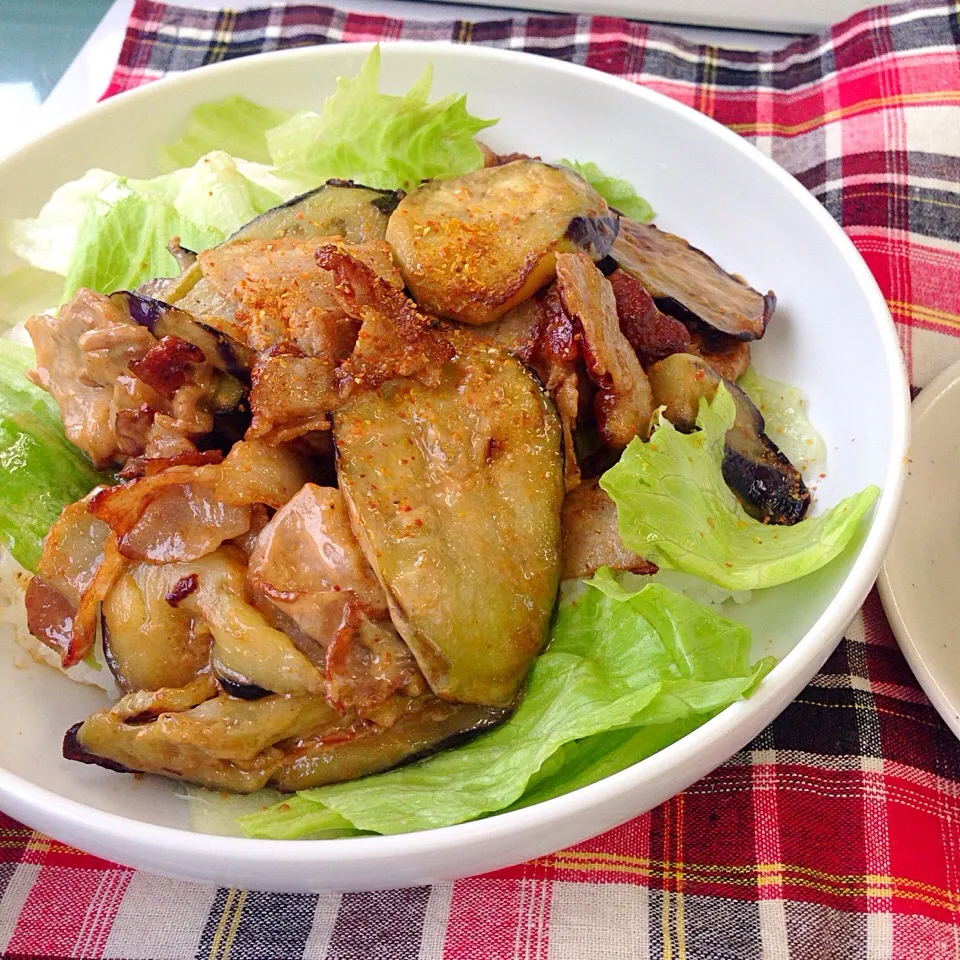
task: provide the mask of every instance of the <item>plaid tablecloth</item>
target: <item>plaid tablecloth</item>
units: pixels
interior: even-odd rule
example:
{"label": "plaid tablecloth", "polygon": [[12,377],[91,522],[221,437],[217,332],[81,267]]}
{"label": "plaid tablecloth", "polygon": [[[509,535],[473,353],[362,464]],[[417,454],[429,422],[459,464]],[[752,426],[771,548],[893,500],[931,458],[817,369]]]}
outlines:
{"label": "plaid tablecloth", "polygon": [[[795,960],[930,960],[960,957],[960,748],[906,669],[874,592],[823,671],[785,712],[749,746],[710,776],[649,814],[580,846],[498,873],[425,888],[325,896],[268,894],[202,887],[153,877],[89,857],[5,819],[0,824],[0,947],[8,958],[101,957],[152,960],[183,958],[374,960],[590,960],[791,958]],[[264,50],[307,44],[406,38],[482,43],[567,59],[628,78],[674,97],[728,124],[795,175],[841,223],[877,276],[898,326],[913,385],[919,389],[960,353],[960,5],[922,2],[873,9],[776,53],[754,53],[691,45],[662,28],[612,18],[526,16],[490,23],[404,21],[301,4],[219,14],[137,1],[109,96],[174,71]]]}

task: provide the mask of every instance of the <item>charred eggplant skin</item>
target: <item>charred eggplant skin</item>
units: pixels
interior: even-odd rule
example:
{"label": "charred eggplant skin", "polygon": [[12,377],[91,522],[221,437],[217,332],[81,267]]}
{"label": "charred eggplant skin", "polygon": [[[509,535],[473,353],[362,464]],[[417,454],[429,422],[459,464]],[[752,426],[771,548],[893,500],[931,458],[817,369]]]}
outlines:
{"label": "charred eggplant skin", "polygon": [[661,311],[686,323],[697,321],[735,338],[748,341],[761,338],[776,307],[776,296],[772,291],[762,294],[737,277],[725,271],[708,255],[678,236],[660,230],[652,224],[639,224],[621,217],[620,229],[611,253],[622,269],[644,285]]}
{"label": "charred eggplant skin", "polygon": [[545,641],[560,577],[561,513],[564,489],[561,429],[556,413],[540,387],[518,361],[495,348],[478,347],[447,367],[440,383],[433,388],[401,378],[352,398],[334,417],[338,476],[361,547],[385,589],[393,622],[413,653],[432,690],[443,700],[506,707],[514,702],[531,663]]}
{"label": "charred eggplant skin", "polygon": [[811,497],[800,473],[764,432],[765,424],[761,413],[743,391],[729,380],[721,378],[705,360],[693,354],[677,353],[650,366],[647,371],[656,405],[666,407],[665,415],[677,429],[686,431],[694,429],[700,398],[711,399],[722,381],[736,404],[736,419],[726,435],[722,470],[725,481],[737,496],[746,511],[761,522],[777,525],[792,525],[801,521],[809,508]]}
{"label": "charred eggplant skin", "polygon": [[76,722],[65,733],[62,745],[62,755],[65,759],[100,767],[117,773],[136,773],[137,771],[111,759],[89,752],[80,742],[78,736],[84,722]]}

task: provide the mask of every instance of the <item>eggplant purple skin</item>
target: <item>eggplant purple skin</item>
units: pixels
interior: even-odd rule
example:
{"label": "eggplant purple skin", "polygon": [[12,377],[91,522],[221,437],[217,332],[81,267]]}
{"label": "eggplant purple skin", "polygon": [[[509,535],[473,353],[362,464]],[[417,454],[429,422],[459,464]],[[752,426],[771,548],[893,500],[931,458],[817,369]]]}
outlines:
{"label": "eggplant purple skin", "polygon": [[405,195],[405,191],[369,187],[365,185],[348,179],[332,178],[320,186],[298,195],[266,212],[294,207],[310,197],[320,193],[328,186],[368,190],[382,195],[371,202],[379,211],[389,216],[396,208]]}
{"label": "eggplant purple skin", "polygon": [[667,416],[679,431],[688,432],[694,429],[698,399],[711,397],[722,382],[736,405],[736,419],[725,435],[722,473],[726,484],[735,493],[747,514],[764,523],[774,525],[792,525],[803,520],[812,499],[801,474],[765,433],[765,422],[762,415],[743,390],[734,383],[720,376],[703,358],[688,354],[674,354],[648,368],[655,402],[667,406]]}
{"label": "eggplant purple skin", "polygon": [[[204,342],[194,344],[207,350],[211,341],[215,343],[218,357],[225,371],[242,382],[249,383],[250,373],[250,351],[218,330],[192,317],[176,307],[163,301],[134,292],[123,290],[111,294],[110,299],[125,308],[132,320],[159,338],[167,334],[174,334],[191,343],[200,338]],[[201,331],[202,336],[191,338],[189,328],[193,324]],[[165,329],[165,322],[169,319],[169,329]]]}
{"label": "eggplant purple skin", "polygon": [[565,233],[565,238],[590,254],[593,259],[607,259],[618,234],[620,219],[618,215],[591,218],[578,216],[571,219]]}
{"label": "eggplant purple skin", "polygon": [[661,312],[689,324],[695,322],[740,340],[750,341],[762,338],[778,301],[772,290],[764,295],[737,276],[725,270],[708,254],[681,237],[660,230],[653,224],[637,224],[623,217],[617,240],[611,254],[619,263],[621,268],[647,288]]}
{"label": "eggplant purple skin", "polygon": [[774,444],[766,452],[773,462],[759,462],[743,455],[727,443],[721,468],[725,482],[738,496],[748,513],[765,523],[776,525],[793,525],[803,520],[811,502],[811,496],[801,477],[790,476],[794,467]]}
{"label": "eggplant purple skin", "polygon": [[76,723],[67,730],[64,736],[62,746],[62,755],[65,759],[101,767],[119,773],[137,773],[137,771],[111,760],[89,752],[81,745],[77,735],[83,724],[83,721]]}
{"label": "eggplant purple skin", "polygon": [[214,664],[214,672],[219,683],[226,693],[237,698],[249,701],[257,700],[269,695],[272,692],[252,683],[247,682],[245,678],[226,670],[221,664]]}
{"label": "eggplant purple skin", "polygon": [[430,746],[410,754],[398,763],[393,769],[415,763],[441,752],[461,746],[471,741],[483,733],[499,726],[508,720],[515,710],[517,702],[511,707],[504,711],[492,710],[489,718],[479,722],[469,729],[458,732],[438,741]]}
{"label": "eggplant purple skin", "polygon": [[[701,329],[715,332],[745,342],[750,342],[763,337],[763,332],[758,337],[749,332],[740,331],[720,330],[702,319],[678,301],[669,297],[656,297],[653,302],[661,312],[682,322],[693,329]],[[777,299],[773,290],[763,295],[764,310],[761,321],[764,334],[771,317],[775,311],[777,303]]]}

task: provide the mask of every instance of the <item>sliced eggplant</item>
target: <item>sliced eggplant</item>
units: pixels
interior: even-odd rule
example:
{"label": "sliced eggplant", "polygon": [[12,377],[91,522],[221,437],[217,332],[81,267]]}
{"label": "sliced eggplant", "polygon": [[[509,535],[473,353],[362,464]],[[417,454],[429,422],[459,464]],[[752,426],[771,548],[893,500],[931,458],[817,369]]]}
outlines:
{"label": "sliced eggplant", "polygon": [[514,701],[529,666],[544,642],[559,583],[561,523],[564,477],[560,422],[551,404],[524,366],[496,348],[464,347],[458,360],[447,365],[436,387],[405,379],[390,380],[378,390],[358,393],[335,415],[339,486],[347,501],[355,531],[366,556],[385,589],[393,621],[416,658],[431,688],[441,699],[505,707]]}
{"label": "sliced eggplant", "polygon": [[167,336],[175,336],[201,349],[207,362],[221,371],[239,380],[249,380],[249,372],[256,354],[242,343],[214,328],[195,319],[190,313],[167,302],[129,291],[120,291],[110,295],[110,300],[126,312],[134,322],[150,331],[158,340]]}
{"label": "sliced eggplant", "polygon": [[405,197],[390,218],[386,236],[402,269],[407,284],[418,304],[428,313],[476,325],[491,322],[553,280],[557,252],[585,251],[596,261],[608,254],[617,234],[618,216],[590,185],[572,171],[529,160],[519,160],[502,166],[490,167],[459,177],[428,182]]}
{"label": "sliced eggplant", "polygon": [[641,225],[622,217],[619,232],[611,253],[623,270],[644,285],[661,311],[684,321],[696,320],[741,340],[752,340],[761,338],[776,305],[776,295],[771,291],[764,296],[737,277],[726,272],[707,255],[678,236],[662,231],[650,224]]}
{"label": "sliced eggplant", "polygon": [[119,686],[125,692],[185,686],[208,664],[210,650],[210,635],[205,631],[196,631],[189,613],[168,601],[166,586],[157,575],[158,567],[142,564],[122,576],[103,601],[101,619],[105,659]]}
{"label": "sliced eggplant", "polygon": [[304,238],[341,236],[348,244],[384,239],[389,218],[403,197],[403,191],[379,190],[344,180],[330,180],[321,187],[296,197],[266,212],[238,229],[226,242],[237,240],[266,239],[270,240],[295,236]]}
{"label": "sliced eggplant", "polygon": [[804,518],[810,503],[810,494],[800,473],[764,432],[765,425],[762,415],[742,390],[730,381],[722,379],[704,359],[690,354],[675,354],[647,368],[656,406],[666,406],[665,415],[679,430],[694,430],[700,398],[712,399],[720,383],[724,383],[736,405],[736,420],[725,436],[725,454],[722,467],[725,481],[737,496],[748,513],[765,523],[791,526]]}
{"label": "sliced eggplant", "polygon": [[111,708],[100,710],[69,731],[64,740],[64,754],[68,759],[105,766],[110,769],[162,774],[219,789],[245,793],[264,787],[285,756],[273,745],[286,740],[309,736],[344,736],[354,720],[340,715],[320,697],[308,695],[271,695],[254,701],[223,694],[209,671],[183,687],[129,693]]}
{"label": "sliced eggplant", "polygon": [[253,683],[247,678],[242,676],[232,669],[224,664],[216,656],[211,659],[211,666],[220,684],[229,695],[246,700],[256,700],[270,695],[270,691],[263,688]]}
{"label": "sliced eggplant", "polygon": [[325,690],[324,676],[286,634],[272,627],[259,611],[245,600],[246,557],[237,548],[223,547],[215,553],[188,564],[166,564],[154,568],[156,578],[162,583],[165,594],[170,593],[184,576],[197,576],[197,588],[180,601],[178,608],[202,621],[213,636],[211,656],[221,674],[250,686],[256,686],[275,693],[308,693],[322,695]]}
{"label": "sliced eggplant", "polygon": [[271,785],[282,791],[295,791],[358,778],[387,770],[398,765],[410,763],[467,741],[479,733],[503,721],[506,715],[504,711],[470,704],[448,704],[430,697],[410,703],[412,709],[387,729],[373,732],[359,731],[357,736],[336,741],[332,738],[316,738],[314,742],[305,744],[300,754],[282,767],[273,777]]}
{"label": "sliced eggplant", "polygon": [[179,238],[175,237],[166,247],[175,259],[181,273],[177,276],[154,278],[143,283],[135,290],[136,294],[149,298],[154,298],[168,303],[172,303],[184,297],[200,278],[201,274],[197,262],[197,253],[180,245]]}
{"label": "sliced eggplant", "polygon": [[358,722],[353,714],[341,715],[318,696],[273,694],[252,700],[219,692],[213,674],[206,673],[183,688],[130,693],[110,709],[101,710],[66,732],[63,747],[64,758],[122,772],[148,772],[239,793],[248,793],[268,785],[289,791],[310,788],[373,774],[454,745],[503,720],[505,712],[471,705],[450,705],[430,697],[398,702],[399,715],[388,728]]}

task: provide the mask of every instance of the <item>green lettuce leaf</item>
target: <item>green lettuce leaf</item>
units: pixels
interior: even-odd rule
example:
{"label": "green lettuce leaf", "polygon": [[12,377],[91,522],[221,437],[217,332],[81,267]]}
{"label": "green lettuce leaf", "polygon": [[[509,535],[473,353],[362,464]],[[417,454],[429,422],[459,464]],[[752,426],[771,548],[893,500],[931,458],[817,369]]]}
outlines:
{"label": "green lettuce leaf", "polygon": [[47,393],[26,380],[25,374],[34,364],[33,350],[7,340],[0,340],[0,488],[3,492],[3,509],[0,513],[0,541],[24,567],[34,572],[40,555],[42,540],[64,506],[86,495],[94,486],[107,480],[107,476],[96,471],[82,453],[67,440],[63,432],[56,403]]}
{"label": "green lettuce leaf", "polygon": [[800,389],[760,376],[751,365],[737,383],[761,412],[766,422],[765,431],[792,463],[801,470],[824,461],[827,449],[822,438],[807,416],[805,397]]}
{"label": "green lettuce leaf", "polygon": [[617,464],[603,475],[599,484],[617,504],[619,531],[624,544],[666,568],[692,573],[729,590],[758,590],[794,580],[817,570],[837,556],[850,541],[880,490],[872,485],[842,501],[825,513],[791,526],[767,526],[748,516],[724,481],[721,468],[725,435],[735,418],[734,402],[722,384],[711,403],[701,399],[697,422],[700,430],[682,435],[662,416],[649,442],[633,439]]}
{"label": "green lettuce leaf", "polygon": [[[586,767],[601,776],[605,740],[589,741],[594,752],[586,765],[575,751],[550,762],[558,750],[577,741],[629,728],[631,749],[617,753],[620,763],[628,754],[632,763],[646,756],[639,742],[643,740],[652,752],[749,692],[773,661],[749,664],[750,634],[747,628],[655,583],[633,593],[622,588],[608,570],[602,569],[570,603],[561,605],[548,649],[534,663],[520,707],[505,724],[463,746],[424,761],[377,776],[306,791],[267,809],[241,817],[239,823],[248,836],[290,839],[348,828],[388,835],[455,824],[505,808],[519,801],[533,778],[547,763],[546,772],[534,782],[542,798],[590,781]],[[656,729],[654,735],[634,741],[637,727]],[[567,774],[568,762],[577,767]]]}
{"label": "green lettuce leaf", "polygon": [[432,83],[432,65],[428,65],[418,81],[403,97],[379,93],[380,49],[375,46],[356,78],[338,78],[336,93],[327,99],[321,113],[301,110],[284,123],[266,133],[266,141],[273,163],[287,173],[312,176],[318,183],[333,177],[353,179],[374,188],[411,188],[428,178],[463,174],[482,167],[484,157],[473,136],[497,121],[477,119],[466,110],[466,97],[451,95],[431,104],[428,99]]}
{"label": "green lettuce leaf", "polygon": [[572,169],[587,181],[611,206],[636,222],[645,223],[655,218],[655,212],[648,202],[638,194],[628,181],[606,175],[595,163],[589,162],[584,163],[562,159],[560,163]]}
{"label": "green lettuce leaf", "polygon": [[270,169],[251,162],[237,161],[220,150],[201,157],[193,166],[148,180],[127,179],[98,169],[58,189],[36,217],[5,222],[1,237],[6,248],[32,267],[65,277],[62,290],[47,307],[69,298],[82,285],[101,292],[133,287],[152,277],[177,274],[177,264],[166,248],[172,237],[179,236],[184,246],[199,250],[217,243],[249,220],[301,191],[302,182],[279,177]]}
{"label": "green lettuce leaf", "polygon": [[59,275],[30,266],[22,266],[0,277],[0,332],[4,332],[22,322],[31,315],[44,312],[56,305],[59,301],[63,286],[63,277]]}
{"label": "green lettuce leaf", "polygon": [[71,256],[79,229],[86,218],[91,205],[98,194],[117,180],[117,175],[94,167],[81,177],[58,188],[44,205],[36,218],[24,218],[4,221],[0,230],[0,237],[5,248],[33,267],[64,276],[69,271]]}
{"label": "green lettuce leaf", "polygon": [[230,155],[217,151],[201,158],[192,167],[149,180],[114,179],[95,195],[77,232],[61,299],[65,300],[83,286],[103,293],[132,288],[152,277],[176,275],[178,268],[166,245],[177,235],[184,246],[198,251],[217,244],[247,221],[281,202],[283,198],[243,175]]}
{"label": "green lettuce leaf", "polygon": [[218,101],[202,103],[192,109],[187,125],[187,130],[183,137],[160,151],[160,167],[167,171],[191,166],[203,156],[213,151],[223,151],[235,157],[266,164],[271,163],[266,141],[266,132],[289,119],[292,111],[265,107],[241,96],[232,95]]}

